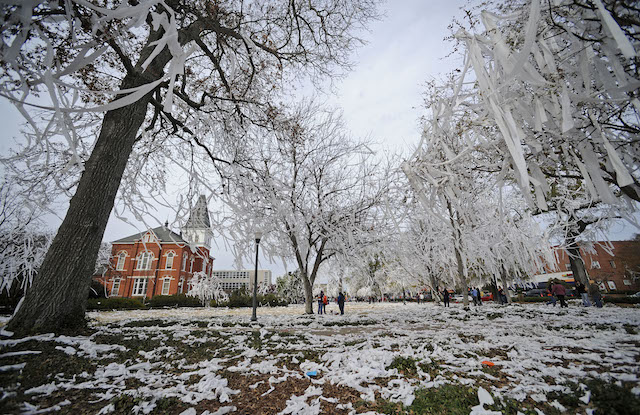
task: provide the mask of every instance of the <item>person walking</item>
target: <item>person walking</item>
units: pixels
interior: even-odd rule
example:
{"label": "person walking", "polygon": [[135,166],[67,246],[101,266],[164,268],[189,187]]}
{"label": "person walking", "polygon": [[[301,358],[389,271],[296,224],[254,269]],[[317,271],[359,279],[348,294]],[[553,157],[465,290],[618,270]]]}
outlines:
{"label": "person walking", "polygon": [[345,295],[341,292],[340,291],[337,300],[337,301],[339,308],[341,316],[342,315],[344,315]]}
{"label": "person walking", "polygon": [[555,308],[556,304],[556,298],[553,293],[553,286],[554,286],[553,282],[550,282],[548,287],[547,290],[550,296],[550,298],[546,305],[552,304]]}
{"label": "person walking", "polygon": [[576,292],[581,296],[582,302],[584,307],[588,307],[591,306],[587,292],[586,288],[582,282],[578,281],[576,283]]}
{"label": "person walking", "polygon": [[447,289],[445,288],[443,291],[443,298],[444,306],[446,307],[450,307],[449,302],[450,295]]}
{"label": "person walking", "polygon": [[562,284],[558,282],[556,283],[555,283],[552,289],[552,294],[554,294],[558,299],[560,303],[560,307],[568,307],[567,303],[565,301],[566,289],[563,284]]}
{"label": "person walking", "polygon": [[324,312],[324,293],[325,292],[321,291],[318,297],[318,314],[323,314]]}
{"label": "person walking", "polygon": [[603,307],[602,300],[602,296],[599,289],[597,284],[594,283],[589,285],[589,293],[596,307],[601,308]]}
{"label": "person walking", "polygon": [[476,286],[477,296],[478,305],[482,306],[482,294],[481,290],[477,287]]}
{"label": "person walking", "polygon": [[498,291],[499,303],[502,304],[507,304],[507,299],[502,287],[499,287]]}

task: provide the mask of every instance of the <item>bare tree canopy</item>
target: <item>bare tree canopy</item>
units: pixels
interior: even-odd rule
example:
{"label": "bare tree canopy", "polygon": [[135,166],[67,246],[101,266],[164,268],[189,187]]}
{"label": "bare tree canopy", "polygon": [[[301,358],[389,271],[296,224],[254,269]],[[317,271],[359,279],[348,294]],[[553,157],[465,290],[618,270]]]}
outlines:
{"label": "bare tree canopy", "polygon": [[326,110],[312,102],[308,102],[280,115],[274,122],[273,133],[256,138],[256,146],[252,149],[250,167],[235,173],[226,185],[222,198],[231,213],[219,227],[227,227],[231,235],[251,235],[256,229],[264,232],[261,245],[270,257],[294,260],[298,269],[297,274],[302,280],[305,294],[306,312],[311,314],[313,286],[321,266],[328,260],[339,254],[350,254],[367,245],[375,232],[379,232],[378,225],[381,220],[380,209],[389,181],[383,164],[366,144],[356,141],[348,136],[339,113]]}

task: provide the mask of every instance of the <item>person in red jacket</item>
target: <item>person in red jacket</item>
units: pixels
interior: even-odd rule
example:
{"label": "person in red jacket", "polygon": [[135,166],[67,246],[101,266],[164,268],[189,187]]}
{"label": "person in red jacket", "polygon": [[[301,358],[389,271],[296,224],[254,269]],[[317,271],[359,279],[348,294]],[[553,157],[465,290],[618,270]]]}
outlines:
{"label": "person in red jacket", "polygon": [[565,301],[566,289],[563,284],[559,283],[561,282],[556,282],[553,286],[551,293],[557,297],[560,303],[560,307],[568,307],[567,303]]}

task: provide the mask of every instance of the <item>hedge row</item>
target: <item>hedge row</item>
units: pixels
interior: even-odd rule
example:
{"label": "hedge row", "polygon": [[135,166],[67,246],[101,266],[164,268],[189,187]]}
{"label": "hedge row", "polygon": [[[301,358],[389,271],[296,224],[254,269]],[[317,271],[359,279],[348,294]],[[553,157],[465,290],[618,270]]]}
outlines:
{"label": "hedge row", "polygon": [[[145,302],[140,299],[116,297],[92,299],[87,299],[87,311],[100,310],[124,310],[169,307],[201,307],[203,306],[199,299],[181,294],[167,296],[156,296],[149,299]],[[216,303],[214,299],[210,305],[214,307],[228,307],[232,308],[245,307],[252,307],[253,297],[245,292],[240,291],[232,293],[228,302]],[[258,295],[257,299],[259,306],[286,306],[288,303],[279,299],[275,294],[269,294],[265,295]]]}
{"label": "hedge row", "polygon": [[175,295],[158,295],[153,297],[148,300],[148,306],[153,308],[164,307],[202,307],[203,305],[199,299],[194,297],[187,296],[184,294],[177,294]]}
{"label": "hedge row", "polygon": [[128,298],[114,297],[109,298],[89,299],[87,301],[87,311],[98,310],[128,309],[142,309],[146,308],[143,302],[139,299]]}

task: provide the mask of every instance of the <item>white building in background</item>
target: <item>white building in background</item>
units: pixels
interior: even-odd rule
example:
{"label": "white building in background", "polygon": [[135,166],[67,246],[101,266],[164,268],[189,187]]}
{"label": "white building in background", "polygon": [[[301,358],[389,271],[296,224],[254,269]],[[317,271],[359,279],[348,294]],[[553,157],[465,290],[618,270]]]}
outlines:
{"label": "white building in background", "polygon": [[[245,288],[248,290],[253,290],[254,270],[213,270],[212,275],[220,279],[223,290],[228,291],[233,291],[239,289]],[[269,270],[258,270],[258,286],[272,285],[272,272]]]}

